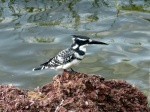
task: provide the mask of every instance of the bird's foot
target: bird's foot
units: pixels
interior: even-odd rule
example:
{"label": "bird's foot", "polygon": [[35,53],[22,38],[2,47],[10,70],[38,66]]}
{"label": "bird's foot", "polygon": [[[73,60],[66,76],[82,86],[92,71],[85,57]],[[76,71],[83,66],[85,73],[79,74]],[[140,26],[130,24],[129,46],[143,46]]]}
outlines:
{"label": "bird's foot", "polygon": [[71,67],[70,70],[64,69],[64,72],[77,72],[75,71],[74,71]]}
{"label": "bird's foot", "polygon": [[62,70],[65,72],[68,72],[67,69]]}
{"label": "bird's foot", "polygon": [[69,69],[73,72],[77,72],[75,71],[71,68]]}

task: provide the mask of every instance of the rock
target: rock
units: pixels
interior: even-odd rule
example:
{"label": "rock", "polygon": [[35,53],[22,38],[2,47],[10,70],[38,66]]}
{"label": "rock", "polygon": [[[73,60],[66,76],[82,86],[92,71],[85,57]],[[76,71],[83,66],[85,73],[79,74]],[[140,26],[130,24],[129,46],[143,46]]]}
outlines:
{"label": "rock", "polygon": [[65,71],[60,75],[56,75],[51,82],[47,84],[42,87],[35,88],[35,90],[33,91],[22,89],[17,88],[12,85],[0,85],[0,111],[5,112],[14,112],[18,111],[27,112],[78,112],[109,112],[107,111],[115,112],[119,111],[120,112],[150,112],[150,107],[148,107],[147,97],[135,87],[125,81],[121,80],[105,80],[103,77],[94,75],[89,75],[82,73],[73,72],[69,72]]}

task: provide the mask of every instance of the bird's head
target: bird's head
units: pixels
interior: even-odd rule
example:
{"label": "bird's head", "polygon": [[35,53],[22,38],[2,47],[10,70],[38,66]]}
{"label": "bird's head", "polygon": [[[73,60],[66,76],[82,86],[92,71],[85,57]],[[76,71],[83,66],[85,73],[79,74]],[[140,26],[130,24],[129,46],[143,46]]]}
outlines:
{"label": "bird's head", "polygon": [[90,44],[96,44],[109,45],[106,43],[102,42],[93,40],[88,37],[84,36],[72,35],[74,37],[72,38],[73,44],[74,49],[75,48],[80,47],[84,47]]}

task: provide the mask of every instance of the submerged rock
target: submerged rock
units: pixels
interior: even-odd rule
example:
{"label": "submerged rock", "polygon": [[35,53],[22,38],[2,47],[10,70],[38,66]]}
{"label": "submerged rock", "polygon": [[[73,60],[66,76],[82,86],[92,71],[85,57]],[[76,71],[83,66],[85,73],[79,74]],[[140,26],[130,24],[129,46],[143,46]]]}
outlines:
{"label": "submerged rock", "polygon": [[36,87],[34,91],[24,90],[26,89],[20,89],[11,85],[0,85],[0,112],[15,112],[19,111],[24,112],[75,112],[110,112],[108,111],[115,112],[119,111],[122,112],[150,112],[150,108],[147,106],[148,102],[147,101],[147,97],[135,87],[125,81],[121,80],[104,80],[104,78],[100,76],[92,75],[88,75],[83,73],[71,72],[63,72],[63,74],[61,75],[56,75],[50,83],[45,85],[41,88],[37,88]]}

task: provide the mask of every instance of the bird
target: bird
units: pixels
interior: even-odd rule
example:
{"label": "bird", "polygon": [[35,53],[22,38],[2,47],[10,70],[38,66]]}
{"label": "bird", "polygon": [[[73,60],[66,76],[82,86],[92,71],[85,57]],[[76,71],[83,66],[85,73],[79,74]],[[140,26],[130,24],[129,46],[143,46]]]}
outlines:
{"label": "bird", "polygon": [[90,39],[90,38],[86,36],[76,35],[71,35],[73,36],[72,38],[72,42],[73,42],[71,46],[71,47],[65,49],[61,51],[55,56],[50,59],[46,62],[40,65],[41,66],[37,68],[33,68],[33,71],[40,70],[48,69],[48,68],[56,70],[65,70],[63,71],[70,69],[72,70],[70,71],[74,71],[71,67],[74,65],[79,64],[85,56],[86,54],[86,47],[89,45],[93,44],[97,44],[108,45],[107,43],[102,42]]}

